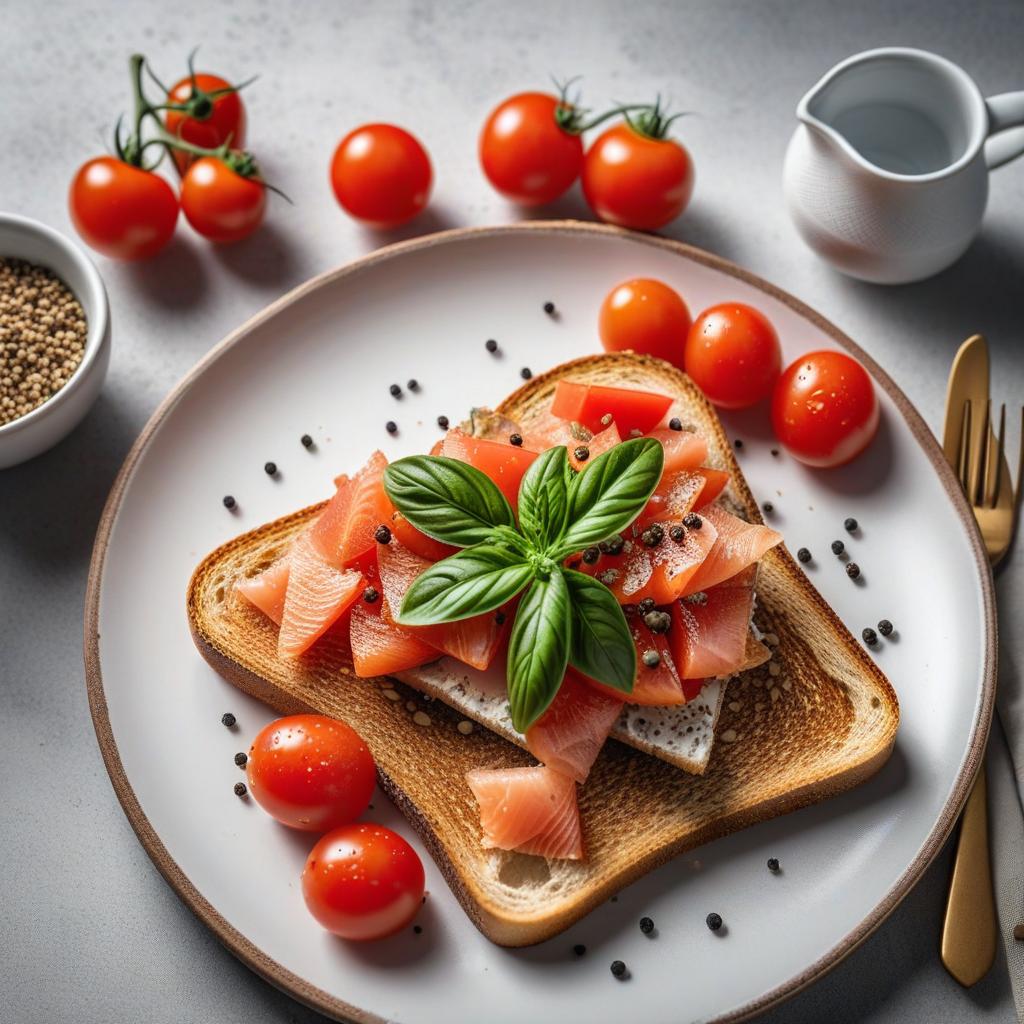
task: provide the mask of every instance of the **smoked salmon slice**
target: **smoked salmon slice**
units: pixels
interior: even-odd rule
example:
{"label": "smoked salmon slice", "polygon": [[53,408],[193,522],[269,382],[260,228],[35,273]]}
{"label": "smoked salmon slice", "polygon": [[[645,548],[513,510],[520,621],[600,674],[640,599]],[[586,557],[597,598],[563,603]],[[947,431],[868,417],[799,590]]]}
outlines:
{"label": "smoked salmon slice", "polygon": [[527,749],[544,764],[580,783],[584,782],[622,708],[622,695],[616,699],[587,684],[582,676],[569,669],[552,703],[525,734]]}
{"label": "smoked salmon slice", "polygon": [[380,524],[388,522],[393,509],[383,488],[383,474],[388,464],[385,456],[379,451],[373,453],[366,465],[350,479],[339,477],[337,491],[312,528],[311,534],[314,542],[327,561],[337,568],[349,568],[375,546],[374,532]]}
{"label": "smoked salmon slice", "polygon": [[527,470],[537,456],[536,452],[520,446],[514,446],[507,441],[498,441],[476,438],[452,427],[445,436],[441,449],[442,455],[468,464],[481,471],[491,479],[508,500],[514,510],[517,506],[520,483]]}
{"label": "smoked salmon slice", "polygon": [[[686,703],[683,687],[668,638],[665,634],[654,634],[644,623],[638,612],[627,616],[627,620],[637,652],[637,674],[632,691],[629,695],[584,676],[588,684],[619,703],[627,703],[648,706],[674,706]],[[651,649],[659,654],[659,663],[651,668],[644,664],[643,655]]]}
{"label": "smoked salmon slice", "polygon": [[299,535],[288,556],[288,582],[283,606],[278,643],[278,654],[284,658],[296,658],[308,649],[342,614],[356,600],[364,586],[363,576],[359,571],[339,569],[327,562],[307,532]]}
{"label": "smoked salmon slice", "polygon": [[[481,670],[488,668],[511,626],[511,616],[507,608],[500,612],[489,612],[467,619],[451,623],[418,627],[401,627],[411,634],[440,651]],[[405,548],[396,538],[389,543],[378,547],[377,558],[383,593],[382,616],[386,623],[394,623],[394,617],[406,592],[415,579],[433,563]]]}
{"label": "smoked salmon slice", "polygon": [[238,580],[235,585],[235,590],[251,604],[280,626],[282,620],[289,575],[289,559],[286,554],[256,576]]}
{"label": "smoked salmon slice", "polygon": [[696,508],[700,509],[714,501],[730,482],[730,474],[724,471],[706,467],[701,467],[697,470],[705,479],[705,485],[699,496]]}
{"label": "smoked salmon slice", "polygon": [[584,852],[575,781],[541,764],[535,767],[469,771],[465,777],[479,805],[483,832],[482,845],[486,848],[497,848],[552,858],[579,860],[584,857]]}
{"label": "smoked salmon slice", "polygon": [[649,432],[647,436],[659,441],[662,445],[664,453],[663,478],[680,470],[694,470],[701,466],[707,456],[707,443],[701,435],[689,430],[675,430],[662,428]]}
{"label": "smoked salmon slice", "polygon": [[706,526],[711,525],[716,533],[715,543],[700,567],[687,581],[685,587],[677,596],[686,596],[705,590],[732,577],[757,561],[771,548],[780,543],[783,539],[781,534],[764,525],[748,523],[729,513],[719,506],[711,505],[701,510],[700,514]]}
{"label": "smoked salmon slice", "polygon": [[696,506],[706,486],[707,478],[701,471],[680,470],[672,473],[664,473],[661,480],[637,521],[642,527],[656,521],[679,521]]}

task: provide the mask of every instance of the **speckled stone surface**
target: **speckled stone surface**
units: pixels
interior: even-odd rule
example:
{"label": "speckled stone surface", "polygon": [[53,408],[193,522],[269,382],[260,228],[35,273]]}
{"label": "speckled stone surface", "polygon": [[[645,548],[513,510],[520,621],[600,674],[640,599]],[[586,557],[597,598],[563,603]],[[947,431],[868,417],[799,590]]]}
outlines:
{"label": "speckled stone surface", "polygon": [[[184,226],[161,258],[137,267],[98,261],[110,292],[114,334],[112,368],[104,394],[77,433],[48,454],[0,478],[0,1022],[309,1022],[321,1019],[264,983],[228,954],[163,882],[131,832],[106,777],[89,720],[80,650],[82,603],[92,538],[108,487],[137,432],[170,386],[227,331],[301,280],[397,237],[366,232],[340,214],[326,185],[326,167],[337,138],[362,120],[392,120],[414,129],[432,152],[437,180],[432,207],[400,237],[452,226],[506,221],[518,215],[490,191],[476,167],[476,133],[491,104],[515,90],[545,86],[548,75],[582,74],[591,103],[645,97],[659,90],[693,115],[678,124],[699,168],[695,202],[669,234],[733,259],[791,291],[835,321],[884,365],[936,429],[940,423],[948,362],[962,338],[980,329],[992,342],[997,400],[1024,395],[1024,161],[995,172],[983,234],[959,264],[934,280],[894,290],[868,286],[837,276],[802,247],[781,205],[780,170],[797,99],[835,61],[872,45],[903,44],[937,50],[964,65],[988,94],[1024,87],[1024,6],[1017,2],[846,2],[561,3],[554,0],[494,3],[228,2],[6,2],[0,6],[0,207],[71,231],[64,201],[69,180],[80,161],[101,151],[116,115],[128,107],[127,56],[141,48],[169,78],[197,42],[203,63],[236,78],[261,73],[248,95],[251,143],[270,179],[296,200],[294,208],[273,198],[265,230],[246,244],[221,251],[207,247]],[[763,1019],[772,1022],[1007,1022],[1016,1018],[1003,956],[983,983],[965,992],[940,968],[936,950],[950,856],[948,849],[887,923],[832,974]],[[551,215],[587,216],[579,195],[571,195]]]}

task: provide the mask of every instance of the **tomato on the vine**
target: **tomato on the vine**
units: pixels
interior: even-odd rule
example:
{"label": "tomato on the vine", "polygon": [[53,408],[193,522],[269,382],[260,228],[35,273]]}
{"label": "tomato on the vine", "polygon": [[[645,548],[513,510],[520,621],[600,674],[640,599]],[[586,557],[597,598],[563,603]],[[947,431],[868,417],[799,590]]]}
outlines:
{"label": "tomato on the vine", "polygon": [[526,92],[509,97],[491,113],[482,130],[479,141],[479,158],[485,174],[493,187],[507,198],[525,205],[537,205],[551,202],[564,193],[578,177],[583,163],[583,145],[578,131],[572,130],[575,114],[565,100],[541,92]]}
{"label": "tomato on the vine", "polygon": [[[207,73],[195,73],[181,79],[167,93],[167,103],[186,107],[186,110],[165,110],[164,124],[169,134],[192,144],[210,149],[226,144],[236,149],[244,148],[247,122],[245,106],[237,89],[221,76]],[[175,149],[174,160],[183,173],[194,159],[191,154]]]}
{"label": "tomato on the vine", "polygon": [[665,137],[672,118],[665,118],[656,105],[626,122],[615,125],[605,131],[595,140],[586,153],[582,175],[583,190],[588,204],[601,220],[627,227],[649,230],[661,228],[681,214],[690,200],[694,185],[694,167],[688,152],[678,141]]}
{"label": "tomato on the vine", "polygon": [[744,303],[726,302],[706,309],[697,317],[689,331],[685,349],[685,370],[698,386],[715,405],[725,408],[745,408],[768,397],[780,372],[781,350],[778,336],[771,322],[758,310]]}
{"label": "tomato on the vine", "polygon": [[114,157],[104,156],[87,161],[76,173],[69,191],[69,211],[76,230],[86,243],[105,256],[116,259],[135,260],[152,256],[166,245],[172,236],[179,212],[179,201],[172,188],[163,177]]}
{"label": "tomato on the vine", "polygon": [[181,205],[187,220],[195,230],[209,240],[222,243],[238,241],[249,236],[263,220],[266,203],[266,186],[256,175],[243,175],[219,157],[200,157],[186,172],[181,185]]}
{"label": "tomato on the vine", "polygon": [[360,822],[337,829],[321,838],[308,856],[302,876],[303,895],[310,911],[324,928],[343,938],[360,941],[382,938],[397,932],[409,923],[422,905],[425,885],[423,864],[413,848],[401,836],[382,826]]}
{"label": "tomato on the vine", "polygon": [[629,350],[663,359],[682,369],[684,348],[691,321],[689,310],[680,295],[666,284],[656,279],[639,278],[623,282],[611,290],[602,304],[599,316],[599,332],[605,351],[620,351]]}
{"label": "tomato on the vine", "polygon": [[879,406],[871,378],[862,365],[848,354],[834,350],[822,350],[808,353],[795,361],[782,373],[774,389],[771,412],[773,428],[778,439],[798,460],[815,467],[835,467],[850,461],[866,448],[876,433],[879,420]]}
{"label": "tomato on the vine", "polygon": [[432,181],[432,168],[425,149],[415,137],[400,127],[380,123],[361,126],[342,139],[334,153],[330,169],[331,184],[339,204],[352,216],[380,228],[395,227],[411,219],[424,209],[429,198]]}

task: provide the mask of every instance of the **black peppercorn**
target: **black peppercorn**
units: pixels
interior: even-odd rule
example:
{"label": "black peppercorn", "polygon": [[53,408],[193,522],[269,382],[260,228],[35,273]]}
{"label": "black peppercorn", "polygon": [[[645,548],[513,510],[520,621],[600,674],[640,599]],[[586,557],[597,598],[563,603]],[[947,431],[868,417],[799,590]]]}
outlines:
{"label": "black peppercorn", "polygon": [[313,448],[314,442],[312,436],[308,434],[303,434],[300,439],[300,443],[307,449]]}
{"label": "black peppercorn", "polygon": [[686,532],[684,527],[678,524],[676,524],[670,528],[669,535],[672,540],[677,543],[681,543],[685,538]]}
{"label": "black peppercorn", "polygon": [[589,458],[590,452],[589,448],[581,445],[575,448],[573,453],[576,460],[581,462],[585,461]]}
{"label": "black peppercorn", "polygon": [[652,633],[667,633],[671,627],[671,616],[669,613],[655,610],[644,615],[644,623]]}
{"label": "black peppercorn", "polygon": [[669,422],[669,428],[674,431],[682,431],[682,425],[681,420],[677,417],[673,417]]}
{"label": "black peppercorn", "polygon": [[222,725],[228,728],[233,728],[236,724],[236,716],[229,712],[222,715],[221,720]]}
{"label": "black peppercorn", "polygon": [[236,782],[233,787],[234,794],[239,797],[244,797],[247,793],[247,788],[245,784],[241,782]]}
{"label": "black peppercorn", "polygon": [[441,429],[448,429],[449,425],[449,420],[447,416],[443,415],[439,415],[436,422]]}
{"label": "black peppercorn", "polygon": [[615,536],[606,542],[608,547],[608,553],[613,556],[621,555],[624,549],[625,543],[624,539],[620,536]]}
{"label": "black peppercorn", "polygon": [[661,657],[658,651],[654,649],[648,649],[643,652],[642,659],[644,665],[649,668],[657,668],[661,661]]}
{"label": "black peppercorn", "polygon": [[419,390],[419,383],[417,379],[413,378],[408,380],[407,387],[409,390],[414,392]]}
{"label": "black peppercorn", "polygon": [[496,352],[498,348],[498,342],[494,339],[488,339],[485,343],[485,347],[488,352],[492,354]]}
{"label": "black peppercorn", "polygon": [[494,617],[496,625],[501,626],[505,623],[507,617],[505,612],[499,610],[496,612]]}
{"label": "black peppercorn", "polygon": [[874,629],[867,627],[862,630],[862,637],[866,645],[872,647],[876,645],[878,641],[878,637]]}
{"label": "black peppercorn", "polygon": [[548,301],[543,304],[543,309],[546,314],[550,316],[554,315],[556,308],[554,302]]}
{"label": "black peppercorn", "polygon": [[771,450],[771,454],[774,458],[779,456],[780,452],[778,448],[772,448]]}
{"label": "black peppercorn", "polygon": [[653,524],[641,534],[641,540],[645,546],[652,548],[658,546],[662,541],[664,537],[664,528],[659,524]]}
{"label": "black peppercorn", "polygon": [[769,515],[774,512],[774,505],[770,502],[765,502],[762,507],[764,512]]}
{"label": "black peppercorn", "polygon": [[509,441],[512,446],[518,447],[523,445],[523,439],[521,435],[517,433],[512,433],[509,438]]}
{"label": "black peppercorn", "polygon": [[656,606],[653,598],[648,597],[641,600],[637,605],[638,609],[641,614],[646,614],[653,610]]}
{"label": "black peppercorn", "polygon": [[743,443],[742,439],[736,438],[733,443],[735,449],[739,450],[743,448]]}
{"label": "black peppercorn", "polygon": [[421,934],[423,930],[422,926],[418,925],[413,925],[414,934]]}
{"label": "black peppercorn", "polygon": [[851,562],[846,565],[846,572],[849,578],[856,580],[860,577],[860,569],[856,562]]}
{"label": "black peppercorn", "polygon": [[624,977],[626,973],[626,966],[624,962],[620,960],[613,960],[610,966],[611,973],[616,977],[620,979]]}
{"label": "black peppercorn", "polygon": [[723,919],[718,913],[712,912],[707,915],[706,922],[708,928],[713,931],[717,931],[723,926]]}
{"label": "black peppercorn", "polygon": [[574,954],[578,957],[585,955],[586,951],[586,946],[583,944],[577,944],[573,946],[573,950]]}
{"label": "black peppercorn", "polygon": [[246,765],[248,759],[246,753],[242,752],[239,752],[234,755],[234,762],[236,766],[242,767]]}
{"label": "black peppercorn", "polygon": [[780,870],[780,863],[778,859],[773,857],[767,859],[767,869],[773,873],[778,873]]}
{"label": "black peppercorn", "polygon": [[878,631],[884,638],[889,636],[894,632],[894,627],[890,620],[886,619],[882,619],[877,623]]}
{"label": "black peppercorn", "polygon": [[639,926],[642,933],[649,936],[654,930],[654,921],[649,917],[644,917],[640,918]]}
{"label": "black peppercorn", "polygon": [[401,396],[402,390],[400,386],[396,383],[389,386],[389,392],[392,396],[397,398]]}
{"label": "black peppercorn", "polygon": [[851,517],[849,517],[844,520],[844,528],[850,533],[854,533],[858,528],[858,523],[856,519]]}
{"label": "black peppercorn", "polygon": [[600,550],[596,547],[587,547],[582,553],[582,558],[585,563],[589,565],[595,564],[598,560],[600,556]]}
{"label": "black peppercorn", "polygon": [[703,522],[702,518],[695,513],[691,512],[686,515],[683,520],[683,525],[689,529],[701,529]]}
{"label": "black peppercorn", "polygon": [[363,598],[364,602],[371,604],[375,603],[379,598],[379,592],[372,586],[368,586],[363,593]]}
{"label": "black peppercorn", "polygon": [[831,543],[831,549],[834,554],[838,556],[844,552],[845,546],[841,540],[836,540]]}
{"label": "black peppercorn", "polygon": [[269,461],[264,464],[264,469],[267,475],[271,476],[275,476],[278,472],[276,463]]}
{"label": "black peppercorn", "polygon": [[811,561],[812,556],[809,550],[804,547],[800,547],[797,552],[797,557],[798,561],[805,564]]}
{"label": "black peppercorn", "polygon": [[391,531],[387,525],[381,524],[376,529],[374,535],[376,541],[380,544],[389,544],[392,539],[392,535]]}
{"label": "black peppercorn", "polygon": [[397,424],[393,421],[387,421],[385,428],[388,433],[393,435],[397,433],[398,429]]}
{"label": "black peppercorn", "polygon": [[523,367],[520,371],[520,376],[525,380],[529,380],[532,376],[532,372],[529,367]]}
{"label": "black peppercorn", "polygon": [[231,495],[226,495],[223,499],[223,504],[226,509],[233,510],[236,506],[236,499]]}

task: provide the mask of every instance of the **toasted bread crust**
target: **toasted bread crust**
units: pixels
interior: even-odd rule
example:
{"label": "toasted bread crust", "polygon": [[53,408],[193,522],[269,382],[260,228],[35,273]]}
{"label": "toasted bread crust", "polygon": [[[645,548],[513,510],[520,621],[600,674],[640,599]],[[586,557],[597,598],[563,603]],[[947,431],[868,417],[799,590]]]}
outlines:
{"label": "toasted bread crust", "polygon": [[[192,576],[187,603],[190,627],[198,649],[217,671],[236,686],[282,712],[311,709],[347,720],[362,733],[377,760],[382,786],[414,824],[471,919],[492,941],[509,946],[528,945],[558,933],[624,886],[680,852],[737,829],[832,796],[868,778],[887,760],[894,742],[900,712],[892,688],[782,547],[763,558],[758,585],[758,626],[779,641],[774,650],[777,673],[750,674],[731,681],[707,775],[697,778],[616,743],[607,744],[579,796],[589,859],[586,863],[550,862],[480,848],[477,810],[463,778],[467,769],[531,763],[526,753],[485,729],[464,737],[456,728],[460,716],[438,702],[422,705],[432,719],[430,727],[416,726],[404,702],[417,696],[388,680],[360,680],[353,676],[343,633],[331,631],[306,658],[287,664],[276,657],[276,628],[231,592],[232,581],[269,563],[314,513],[313,507],[232,540],[207,557]],[[669,365],[646,357],[623,354],[579,359],[533,379],[508,398],[498,410],[526,425],[545,408],[560,377],[660,390],[676,396],[680,416],[696,425],[709,441],[709,463],[730,471],[734,479],[722,500],[745,519],[759,522],[759,513],[715,413],[689,379]],[[383,690],[396,687],[403,700],[388,699]]]}

